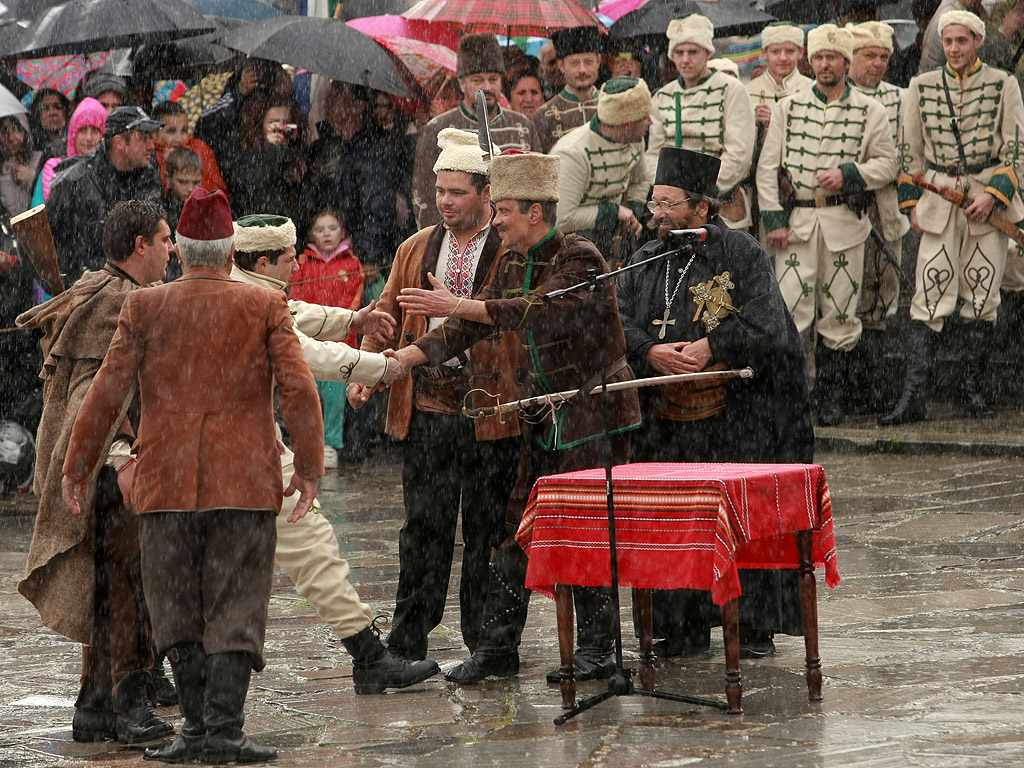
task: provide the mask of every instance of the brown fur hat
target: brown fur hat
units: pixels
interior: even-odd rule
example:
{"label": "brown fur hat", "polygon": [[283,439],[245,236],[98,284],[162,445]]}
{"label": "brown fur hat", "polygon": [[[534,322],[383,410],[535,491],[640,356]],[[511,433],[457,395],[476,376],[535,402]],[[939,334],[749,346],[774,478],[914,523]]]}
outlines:
{"label": "brown fur hat", "polygon": [[541,202],[557,202],[559,198],[559,177],[560,157],[556,155],[548,155],[518,150],[507,150],[503,154],[493,158],[490,167],[491,199],[495,201],[506,200],[521,200]]}
{"label": "brown fur hat", "polygon": [[501,49],[496,37],[493,33],[467,34],[460,39],[457,55],[457,77],[461,78],[470,75],[487,72],[497,72],[504,75],[506,70]]}

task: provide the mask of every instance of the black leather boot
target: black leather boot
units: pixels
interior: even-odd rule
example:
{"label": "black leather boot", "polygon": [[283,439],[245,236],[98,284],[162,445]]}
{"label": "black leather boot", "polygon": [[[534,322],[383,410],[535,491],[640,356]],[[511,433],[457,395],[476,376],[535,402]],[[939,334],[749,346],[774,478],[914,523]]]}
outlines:
{"label": "black leather boot", "polygon": [[204,697],[203,718],[206,728],[202,759],[209,763],[218,764],[232,762],[265,762],[277,758],[277,752],[274,748],[261,747],[253,743],[242,730],[244,722],[244,708],[252,667],[249,655],[243,652],[228,652],[208,655],[206,659],[206,681]]}
{"label": "black leather boot", "polygon": [[445,679],[462,685],[477,683],[490,676],[509,677],[518,673],[519,667],[518,647],[526,620],[530,590],[525,588],[526,556],[520,549],[512,552],[501,551],[496,562],[491,564],[486,600],[478,646],[469,659],[445,674]]}
{"label": "black leather boot", "polygon": [[[619,618],[616,613],[613,596],[609,588],[573,587],[577,629],[577,646],[574,652],[574,676],[576,681],[608,678],[615,671],[615,625]],[[546,673],[547,683],[561,683],[561,671],[557,668]]]}
{"label": "black leather boot", "polygon": [[381,643],[375,619],[374,623],[359,632],[341,641],[354,660],[353,671],[354,688],[357,694],[382,694],[386,688],[405,688],[421,682],[438,673],[440,669],[436,662],[429,660],[410,661],[391,652]]}
{"label": "black leather boot", "polygon": [[184,643],[171,648],[168,653],[177,689],[180,710],[185,719],[180,731],[173,741],[158,748],[149,748],[144,751],[144,759],[177,764],[202,760],[205,729],[203,717],[206,656],[202,645],[197,643]]}
{"label": "black leather boot", "polygon": [[72,729],[73,740],[80,742],[93,742],[117,739],[116,724],[116,714],[113,709],[109,687],[102,691],[95,691],[90,677],[83,677],[78,697],[76,701]]}
{"label": "black leather boot", "polygon": [[148,671],[134,673],[117,685],[113,691],[113,706],[116,713],[116,729],[118,741],[125,744],[133,744],[158,739],[173,733],[172,725],[160,717],[154,709],[150,698],[149,685],[150,679]]}
{"label": "black leather boot", "polygon": [[164,663],[165,655],[155,653],[153,665],[149,669],[151,680],[151,689],[153,693],[154,705],[161,706],[173,706],[178,704],[178,697],[175,686],[165,674]]}
{"label": "black leather boot", "polygon": [[903,391],[893,410],[878,418],[879,426],[890,426],[920,421],[926,419],[926,404],[927,388],[938,339],[938,334],[921,321],[912,321],[909,326],[905,346],[906,371]]}
{"label": "black leather boot", "polygon": [[961,365],[963,408],[968,417],[978,419],[994,419],[997,415],[986,402],[981,392],[981,384],[985,371],[990,351],[993,324],[981,321],[975,321],[963,327],[963,350],[961,360]]}
{"label": "black leather boot", "polygon": [[814,391],[819,425],[827,427],[840,425],[844,418],[842,404],[845,394],[845,383],[847,378],[848,354],[829,348],[819,341],[816,352],[816,377]]}

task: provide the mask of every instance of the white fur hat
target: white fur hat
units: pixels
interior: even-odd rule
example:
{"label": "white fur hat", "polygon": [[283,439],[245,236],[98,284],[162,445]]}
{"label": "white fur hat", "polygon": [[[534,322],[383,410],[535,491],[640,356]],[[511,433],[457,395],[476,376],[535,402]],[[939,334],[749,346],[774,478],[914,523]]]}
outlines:
{"label": "white fur hat", "polygon": [[977,15],[971,12],[963,10],[950,10],[943,13],[939,20],[938,31],[940,38],[946,26],[953,25],[962,25],[968,28],[971,32],[984,38],[985,34],[985,24]]}
{"label": "white fur hat", "polygon": [[668,51],[670,59],[677,45],[684,43],[691,43],[701,47],[713,54],[715,49],[713,44],[714,30],[712,22],[706,17],[700,14],[692,13],[670,21],[666,33],[669,43]]}
{"label": "white fur hat", "polygon": [[598,95],[598,103],[597,112],[599,120],[610,125],[619,125],[649,117],[651,113],[651,94],[644,79],[620,76],[608,80],[602,87]]}
{"label": "white fur hat", "polygon": [[[435,173],[441,170],[458,171],[488,175],[489,171],[487,163],[484,159],[477,134],[454,128],[445,128],[438,133],[437,144],[441,151],[433,167]],[[492,145],[493,156],[499,154],[500,150]]]}
{"label": "white fur hat", "polygon": [[800,47],[804,47],[805,37],[803,28],[795,23],[788,21],[780,21],[771,23],[761,30],[761,46],[763,50],[771,45],[783,43],[791,43]]}
{"label": "white fur hat", "polygon": [[257,253],[263,251],[283,251],[296,244],[296,227],[290,218],[267,214],[252,214],[242,217],[234,222],[235,242],[235,251],[247,253]]}
{"label": "white fur hat", "polygon": [[847,25],[846,29],[850,31],[853,38],[853,50],[855,51],[861,48],[872,47],[885,48],[891,55],[894,50],[893,40],[894,36],[894,29],[886,23],[875,21],[867,21],[859,24]]}
{"label": "white fur hat", "polygon": [[737,63],[727,58],[716,58],[708,61],[708,67],[710,68],[733,76],[739,79],[739,69]]}
{"label": "white fur hat", "polygon": [[557,202],[559,198],[559,179],[560,157],[556,155],[548,155],[518,150],[506,150],[506,152],[493,158],[490,169],[491,199],[496,202],[503,200],[522,200],[544,202]]}
{"label": "white fur hat", "polygon": [[823,24],[810,31],[807,36],[807,56],[809,61],[817,52],[825,50],[838,52],[848,61],[852,61],[853,43],[853,37],[849,31],[832,24]]}

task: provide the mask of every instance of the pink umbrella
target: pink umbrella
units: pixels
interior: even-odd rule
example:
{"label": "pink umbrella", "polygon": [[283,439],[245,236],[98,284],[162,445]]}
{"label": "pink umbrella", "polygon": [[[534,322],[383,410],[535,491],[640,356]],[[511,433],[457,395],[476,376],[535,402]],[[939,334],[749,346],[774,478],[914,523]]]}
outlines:
{"label": "pink umbrella", "polygon": [[459,25],[442,22],[434,23],[407,19],[397,15],[382,15],[352,19],[347,24],[376,39],[384,37],[395,37],[421,41],[444,46],[453,50],[457,49],[461,35]]}
{"label": "pink umbrella", "polygon": [[605,33],[605,28],[595,15],[578,0],[422,0],[401,15],[408,20],[421,20],[433,23],[446,22],[457,25],[467,32],[493,32],[503,34],[550,36],[551,32],[558,29],[577,26],[595,26]]}
{"label": "pink umbrella", "polygon": [[608,18],[612,21],[616,21],[624,15],[642,6],[648,0],[605,0],[597,5],[597,13]]}

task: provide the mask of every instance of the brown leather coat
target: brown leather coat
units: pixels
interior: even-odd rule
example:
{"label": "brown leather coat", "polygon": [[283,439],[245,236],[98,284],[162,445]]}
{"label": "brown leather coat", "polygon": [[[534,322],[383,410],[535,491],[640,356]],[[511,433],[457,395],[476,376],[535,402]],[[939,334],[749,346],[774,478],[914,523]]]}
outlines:
{"label": "brown leather coat", "polygon": [[[411,287],[431,288],[426,273],[434,271],[446,230],[441,223],[421,230],[406,240],[398,249],[390,275],[378,304],[378,308],[391,314],[399,324],[398,335],[391,347],[397,349],[407,346],[426,334],[427,318],[404,313],[396,299],[402,288]],[[498,396],[501,402],[509,402],[520,397],[514,374],[523,365],[516,334],[494,332],[489,333],[472,348],[469,366],[469,386]],[[407,436],[412,410],[418,398],[424,398],[426,394],[417,390],[414,376],[410,376],[391,387],[386,427],[387,433],[403,440]],[[484,244],[473,285],[474,296],[478,293],[500,261],[501,250],[499,234],[492,228]],[[489,417],[475,420],[476,440],[492,440],[519,435],[518,419],[514,415],[501,417]],[[494,405],[496,401],[476,392],[471,401],[473,407]],[[365,336],[360,348],[372,352],[380,352],[384,346]]]}

